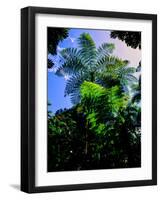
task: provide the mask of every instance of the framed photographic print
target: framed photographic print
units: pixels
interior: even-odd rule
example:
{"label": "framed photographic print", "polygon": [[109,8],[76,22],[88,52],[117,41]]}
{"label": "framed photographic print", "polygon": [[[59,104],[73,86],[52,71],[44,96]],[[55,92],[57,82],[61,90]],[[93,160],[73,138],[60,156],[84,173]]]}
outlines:
{"label": "framed photographic print", "polygon": [[29,7],[21,9],[21,190],[30,193],[75,190],[107,188],[153,185],[157,185],[157,16],[153,14],[144,14],[98,11],[52,8]]}

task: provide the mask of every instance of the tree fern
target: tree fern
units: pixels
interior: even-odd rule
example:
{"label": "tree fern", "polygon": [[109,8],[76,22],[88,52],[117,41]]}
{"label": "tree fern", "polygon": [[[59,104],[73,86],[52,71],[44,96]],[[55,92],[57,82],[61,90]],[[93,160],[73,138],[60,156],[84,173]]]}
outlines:
{"label": "tree fern", "polygon": [[[78,48],[69,48],[63,49],[60,53],[62,62],[61,66],[57,69],[56,74],[60,76],[68,76],[68,78],[65,89],[65,95],[70,95],[72,103],[76,104],[80,102],[80,88],[81,84],[85,81],[95,82],[107,87],[111,86],[111,83],[113,83],[112,86],[122,83],[127,84],[127,81],[131,81],[135,79],[133,75],[134,69],[127,67],[129,63],[111,55],[114,49],[114,44],[103,43],[100,47],[96,48],[96,46],[90,34],[86,33],[82,33],[78,39]],[[126,83],[125,82],[126,79]]]}

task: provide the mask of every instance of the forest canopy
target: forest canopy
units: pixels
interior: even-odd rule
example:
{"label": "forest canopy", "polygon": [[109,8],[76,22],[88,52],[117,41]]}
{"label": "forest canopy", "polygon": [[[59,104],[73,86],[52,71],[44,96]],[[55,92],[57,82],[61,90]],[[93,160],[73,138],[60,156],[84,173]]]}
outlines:
{"label": "forest canopy", "polygon": [[130,47],[135,49],[137,48],[141,49],[141,32],[125,31],[111,31],[111,37],[115,39],[115,38],[119,38],[118,39],[125,42],[127,46],[131,46]]}

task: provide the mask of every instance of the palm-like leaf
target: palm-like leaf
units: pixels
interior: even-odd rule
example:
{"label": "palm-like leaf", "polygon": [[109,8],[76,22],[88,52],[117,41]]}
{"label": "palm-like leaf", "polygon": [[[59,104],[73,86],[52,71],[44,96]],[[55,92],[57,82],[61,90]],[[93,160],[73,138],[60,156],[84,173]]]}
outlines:
{"label": "palm-like leaf", "polygon": [[112,51],[113,53],[114,45],[112,44],[104,43],[97,49],[93,40],[88,33],[82,33],[78,39],[78,48],[68,48],[64,49],[60,52],[62,64],[55,73],[58,75],[63,76],[68,75],[69,78],[66,85],[65,90],[65,96],[70,95],[72,103],[77,104],[80,100],[80,88],[81,84],[85,81],[96,82],[100,84],[108,87],[109,83],[113,86],[124,81],[124,82],[136,79],[133,76],[134,69],[127,67],[128,62],[120,59],[111,55]]}
{"label": "palm-like leaf", "polygon": [[110,43],[103,43],[99,48],[98,46],[97,53],[97,62],[101,61],[102,59],[107,57],[111,55],[109,54],[112,54],[115,47],[114,44]]}
{"label": "palm-like leaf", "polygon": [[117,75],[118,73],[118,77],[122,82],[123,80],[136,82],[137,80],[137,78],[132,74],[135,73],[136,69],[133,67],[126,67],[124,68],[120,68],[122,69],[118,70]]}
{"label": "palm-like leaf", "polygon": [[103,57],[97,61],[96,65],[97,71],[100,71],[101,72],[107,69],[107,65],[109,69],[111,65],[112,67],[116,65],[117,61],[115,57],[113,56],[106,56],[108,57]]}
{"label": "palm-like leaf", "polygon": [[80,57],[79,54],[78,50],[74,48],[68,48],[64,49],[60,52],[61,56],[61,60],[63,64],[58,68],[56,74],[62,76],[64,76],[66,74],[71,75],[75,74],[83,68],[84,68],[84,66]]}
{"label": "palm-like leaf", "polygon": [[[113,121],[117,116],[117,119],[121,111],[125,109],[128,103],[128,97],[123,92],[122,94],[119,86],[114,86],[108,89],[101,86],[95,83],[84,81],[80,88],[81,98],[81,103],[83,106],[84,112],[85,112],[90,123],[94,125],[94,123],[96,128],[99,124],[99,122],[107,122],[108,119],[109,121],[109,116],[112,117]],[[92,121],[92,117],[93,113],[95,116],[93,117],[97,120],[96,121]]]}
{"label": "palm-like leaf", "polygon": [[85,33],[83,33],[83,35],[82,33],[78,39],[78,46],[80,50],[79,51],[81,59],[84,64],[85,65],[89,67],[93,67],[91,66],[95,65],[96,61],[96,47],[94,42],[90,35],[91,34]]}
{"label": "palm-like leaf", "polygon": [[64,94],[65,96],[70,95],[71,97],[71,102],[74,104],[78,103],[80,100],[80,87],[82,83],[86,80],[90,80],[88,75],[82,72],[81,73],[77,73],[77,74],[70,77],[68,81],[67,79],[67,81]]}
{"label": "palm-like leaf", "polygon": [[111,87],[113,85],[118,84],[118,83],[122,85],[122,86],[127,84],[130,81],[137,81],[136,77],[132,74],[135,73],[136,69],[132,67],[127,67],[128,63],[128,61],[124,60],[111,56],[108,57],[103,59],[97,64],[99,65],[101,69],[99,73],[98,74],[99,79],[102,81],[102,85],[107,87]]}

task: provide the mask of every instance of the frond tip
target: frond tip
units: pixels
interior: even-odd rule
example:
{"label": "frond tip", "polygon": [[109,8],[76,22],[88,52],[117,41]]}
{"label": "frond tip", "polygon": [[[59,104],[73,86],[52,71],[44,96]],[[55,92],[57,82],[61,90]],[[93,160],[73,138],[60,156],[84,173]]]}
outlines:
{"label": "frond tip", "polygon": [[88,79],[87,76],[81,73],[76,74],[78,75],[74,75],[70,77],[67,81],[64,94],[66,96],[70,95],[71,99],[71,101],[74,105],[75,104],[79,103],[80,99],[80,87],[83,82]]}
{"label": "frond tip", "polygon": [[115,45],[111,43],[103,43],[102,45],[98,47],[97,52],[97,61],[98,61],[103,58],[111,55],[109,54],[112,54],[114,49],[115,49]]}
{"label": "frond tip", "polygon": [[78,45],[80,49],[79,52],[79,54],[83,63],[87,66],[91,66],[95,64],[96,60],[96,47],[94,42],[91,36],[89,35],[91,34],[86,33],[82,33],[78,39]]}

